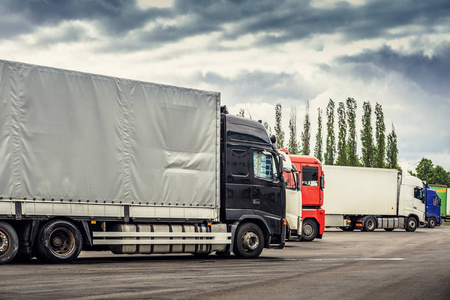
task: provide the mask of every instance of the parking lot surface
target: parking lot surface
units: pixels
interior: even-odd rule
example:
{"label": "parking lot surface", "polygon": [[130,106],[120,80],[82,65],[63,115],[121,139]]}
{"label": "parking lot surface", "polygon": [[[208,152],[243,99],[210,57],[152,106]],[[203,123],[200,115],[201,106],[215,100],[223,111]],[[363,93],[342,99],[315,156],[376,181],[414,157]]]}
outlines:
{"label": "parking lot surface", "polygon": [[74,263],[63,265],[40,264],[36,259],[26,264],[12,264],[0,266],[0,299],[215,299],[403,299],[450,299],[450,226],[441,226],[433,229],[421,228],[412,233],[403,230],[366,232],[343,232],[337,229],[326,229],[323,239],[310,242],[288,242],[284,250],[264,250],[260,258],[251,260],[238,259],[234,257],[217,257],[213,255],[203,258],[198,258],[191,255],[157,255],[149,256],[115,255],[108,252],[84,252]]}

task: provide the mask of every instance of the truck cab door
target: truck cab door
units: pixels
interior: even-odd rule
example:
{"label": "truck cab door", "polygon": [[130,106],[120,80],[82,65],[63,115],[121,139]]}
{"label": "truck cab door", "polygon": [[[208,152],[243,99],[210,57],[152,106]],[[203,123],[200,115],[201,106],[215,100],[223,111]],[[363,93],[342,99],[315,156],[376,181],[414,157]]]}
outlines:
{"label": "truck cab door", "polygon": [[320,170],[318,166],[310,165],[302,165],[300,172],[300,180],[302,195],[303,206],[316,207],[321,207],[323,199],[320,187],[320,174],[319,172]]}
{"label": "truck cab door", "polygon": [[280,182],[279,165],[278,167],[279,162],[273,153],[262,150],[253,150],[252,155],[253,168],[252,189],[252,207],[254,214],[261,216],[268,222],[270,223],[275,220],[279,221],[280,220],[279,216],[285,216],[285,203],[284,199],[285,191],[284,182]]}

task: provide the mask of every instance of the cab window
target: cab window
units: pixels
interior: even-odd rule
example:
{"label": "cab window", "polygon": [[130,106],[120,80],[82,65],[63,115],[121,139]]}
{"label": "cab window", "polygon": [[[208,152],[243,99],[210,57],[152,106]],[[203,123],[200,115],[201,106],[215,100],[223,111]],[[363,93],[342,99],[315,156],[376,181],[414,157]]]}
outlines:
{"label": "cab window", "polygon": [[247,151],[244,149],[233,149],[231,152],[231,160],[230,158],[231,166],[231,171],[232,175],[237,176],[247,176],[249,171],[248,170],[248,158]]}
{"label": "cab window", "polygon": [[273,180],[277,178],[277,173],[276,168],[275,161],[273,157],[270,153],[264,153],[259,151],[255,151],[253,155],[254,171],[254,175],[256,178]]}
{"label": "cab window", "polygon": [[318,167],[303,167],[302,181],[302,185],[305,186],[310,186],[317,187],[318,185],[319,176],[318,171]]}
{"label": "cab window", "polygon": [[290,172],[288,173],[284,173],[286,188],[294,190],[296,190],[298,186],[298,172]]}
{"label": "cab window", "polygon": [[421,200],[423,203],[424,199],[424,193],[422,188],[416,187],[414,189],[414,198]]}
{"label": "cab window", "polygon": [[433,200],[433,204],[437,206],[440,206],[441,204],[441,199],[438,197],[434,197]]}

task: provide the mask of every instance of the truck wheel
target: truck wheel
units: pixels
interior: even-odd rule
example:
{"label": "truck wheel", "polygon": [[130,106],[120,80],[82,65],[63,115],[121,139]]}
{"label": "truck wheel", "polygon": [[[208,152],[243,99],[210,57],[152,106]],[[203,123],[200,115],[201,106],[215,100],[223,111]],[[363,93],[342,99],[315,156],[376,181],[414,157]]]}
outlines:
{"label": "truck wheel", "polygon": [[36,247],[37,252],[36,255],[39,259],[47,262],[60,263],[67,263],[77,258],[81,251],[83,242],[81,233],[77,227],[73,223],[66,220],[54,220],[47,223],[43,226],[40,229],[37,236]]}
{"label": "truck wheel", "polygon": [[409,217],[407,220],[406,226],[405,230],[409,232],[414,232],[416,230],[417,226],[417,220],[413,217]]}
{"label": "truck wheel", "polygon": [[302,230],[302,234],[301,241],[312,241],[316,238],[318,230],[316,222],[310,219],[308,219],[303,222]]}
{"label": "truck wheel", "polygon": [[367,217],[364,224],[364,230],[368,232],[371,232],[375,230],[377,226],[376,221],[377,220],[373,217]]}
{"label": "truck wheel", "polygon": [[435,218],[433,217],[432,216],[429,220],[428,226],[429,228],[433,228],[436,226],[436,222],[437,223]]}
{"label": "truck wheel", "polygon": [[236,236],[236,243],[233,252],[236,257],[243,258],[257,258],[261,253],[263,249],[264,245],[264,236],[262,230],[256,224],[252,223],[245,223],[238,228]]}
{"label": "truck wheel", "polygon": [[5,264],[13,260],[17,253],[19,245],[19,241],[17,233],[11,225],[5,222],[0,222],[0,264]]}

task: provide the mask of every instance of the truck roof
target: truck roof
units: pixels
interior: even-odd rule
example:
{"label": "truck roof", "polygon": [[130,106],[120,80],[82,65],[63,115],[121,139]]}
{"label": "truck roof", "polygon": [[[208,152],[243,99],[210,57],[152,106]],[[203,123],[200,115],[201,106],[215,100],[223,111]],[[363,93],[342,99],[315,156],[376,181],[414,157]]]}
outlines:
{"label": "truck roof", "polygon": [[299,155],[289,155],[291,159],[292,163],[304,163],[317,164],[321,164],[321,163],[317,158],[313,156]]}

